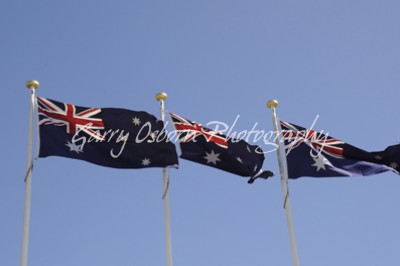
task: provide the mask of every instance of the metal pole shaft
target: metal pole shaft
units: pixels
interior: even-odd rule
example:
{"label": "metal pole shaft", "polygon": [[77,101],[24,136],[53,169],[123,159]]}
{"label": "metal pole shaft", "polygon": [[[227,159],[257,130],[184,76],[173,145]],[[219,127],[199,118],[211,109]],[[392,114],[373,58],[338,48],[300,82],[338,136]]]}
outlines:
{"label": "metal pole shaft", "polygon": [[[166,245],[166,265],[168,266],[172,266],[172,248],[171,231],[170,218],[169,195],[169,178],[167,168],[164,167],[162,170],[163,176],[163,192],[164,214],[164,219],[165,229],[166,239],[165,237]],[[164,102],[168,96],[164,93],[157,93],[156,98],[160,103],[161,119],[164,123],[165,121],[165,111]]]}
{"label": "metal pole shaft", "polygon": [[168,266],[172,266],[172,247],[171,232],[170,217],[169,198],[168,193],[169,195],[168,189],[169,183],[169,179],[168,175],[167,170],[166,168],[163,168],[163,186],[164,194],[163,198],[164,206],[164,221],[165,225],[166,241],[166,265]]}
{"label": "metal pole shaft", "polygon": [[292,220],[291,207],[289,197],[287,181],[286,172],[286,159],[285,154],[283,157],[281,150],[280,141],[278,137],[280,134],[280,126],[278,125],[278,121],[275,108],[277,105],[277,101],[269,101],[267,106],[272,109],[273,120],[274,128],[276,135],[275,142],[277,146],[277,155],[279,164],[281,183],[284,201],[284,206],[288,228],[291,248],[293,265],[296,266],[300,266],[299,262],[297,246],[296,244],[294,228]]}
{"label": "metal pole shaft", "polygon": [[29,117],[28,140],[28,146],[27,151],[28,149],[27,162],[27,167],[25,179],[25,192],[24,213],[22,243],[21,259],[20,264],[22,266],[27,266],[28,249],[29,235],[30,215],[31,195],[31,178],[33,163],[32,155],[33,145],[33,118],[34,112],[35,90],[39,85],[39,83],[34,81],[27,82],[27,86],[30,90],[30,112]]}

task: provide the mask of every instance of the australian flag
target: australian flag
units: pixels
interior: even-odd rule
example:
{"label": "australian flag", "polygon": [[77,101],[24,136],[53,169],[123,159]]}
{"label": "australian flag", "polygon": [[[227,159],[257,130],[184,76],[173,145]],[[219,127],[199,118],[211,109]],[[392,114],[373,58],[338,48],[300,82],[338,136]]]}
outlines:
{"label": "australian flag", "polygon": [[167,139],[164,129],[164,123],[152,115],[145,112],[138,112],[125,109],[109,108],[90,108],[77,106],[43,98],[37,97],[37,105],[40,140],[39,157],[59,156],[83,160],[103,166],[117,168],[134,168],[178,166],[178,158],[174,144]]}
{"label": "australian flag", "polygon": [[389,146],[386,150],[378,152],[368,152],[324,134],[289,123],[281,121],[282,135],[284,142],[287,162],[288,174],[288,178],[297,178],[302,176],[319,177],[358,176],[364,176],[376,174],[388,171],[393,171],[398,173],[400,160],[400,145]]}
{"label": "australian flag", "polygon": [[262,171],[264,156],[262,149],[258,146],[249,144],[243,140],[231,139],[220,133],[201,126],[199,123],[188,120],[170,112],[171,118],[180,142],[181,153],[180,157],[188,160],[213,167],[236,174],[241,176],[250,177],[248,183],[253,183],[256,178],[268,178],[274,174],[269,171]]}

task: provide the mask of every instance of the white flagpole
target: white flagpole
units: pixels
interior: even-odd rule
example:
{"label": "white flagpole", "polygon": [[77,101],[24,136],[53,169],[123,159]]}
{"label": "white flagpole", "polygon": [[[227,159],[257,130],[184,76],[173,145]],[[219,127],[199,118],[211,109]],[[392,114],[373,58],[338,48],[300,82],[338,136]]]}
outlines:
{"label": "white flagpole", "polygon": [[[169,179],[168,172],[166,167],[165,166],[162,170],[163,176],[163,191],[164,213],[164,219],[166,239],[166,265],[168,266],[172,266],[172,251],[171,230],[170,219],[169,196]],[[167,98],[167,94],[162,92],[156,94],[156,100],[160,102],[160,106],[161,116],[162,121],[165,122],[165,111],[164,102]]]}
{"label": "white flagpole", "polygon": [[291,207],[289,197],[288,186],[288,182],[286,172],[287,168],[286,161],[286,155],[282,156],[280,142],[279,138],[281,130],[276,114],[276,108],[278,105],[278,100],[271,100],[266,103],[268,108],[272,109],[273,120],[274,128],[276,135],[275,142],[277,146],[277,153],[279,164],[280,173],[284,202],[284,208],[286,212],[286,215],[290,240],[292,255],[293,266],[299,266],[299,261],[298,254],[295,237],[294,229],[292,220]]}
{"label": "white flagpole", "polygon": [[23,229],[22,248],[20,266],[27,266],[28,247],[29,235],[30,213],[31,188],[31,177],[33,165],[32,153],[33,147],[33,122],[35,99],[35,91],[39,86],[39,81],[31,80],[26,83],[26,87],[30,90],[30,114],[29,118],[28,141],[28,148],[27,167],[25,179],[25,199],[24,214]]}

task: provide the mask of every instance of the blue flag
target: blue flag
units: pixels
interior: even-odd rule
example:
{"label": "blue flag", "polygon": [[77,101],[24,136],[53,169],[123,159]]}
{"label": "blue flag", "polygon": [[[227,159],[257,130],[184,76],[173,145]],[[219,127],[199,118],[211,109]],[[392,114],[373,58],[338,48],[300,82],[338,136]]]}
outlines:
{"label": "blue flag", "polygon": [[289,123],[281,121],[282,134],[285,146],[288,174],[288,178],[296,178],[304,176],[317,177],[359,176],[364,176],[376,174],[392,170],[397,172],[398,168],[398,162],[400,162],[400,150],[399,145],[392,146],[381,152],[368,152],[324,134]]}
{"label": "blue flag", "polygon": [[164,123],[148,113],[114,108],[91,108],[75,106],[43,98],[37,97],[39,124],[40,143],[39,157],[59,156],[77,159],[108,167],[119,168],[133,168],[178,166],[178,159],[175,147],[163,134]]}
{"label": "blue flag", "polygon": [[242,176],[250,177],[248,183],[253,183],[256,178],[268,178],[274,174],[270,171],[263,171],[262,169],[264,158],[263,150],[258,146],[249,144],[243,140],[231,139],[224,135],[206,128],[195,122],[186,119],[172,113],[169,113],[176,131],[179,137],[180,143],[181,153],[180,157],[188,160],[216,168]]}

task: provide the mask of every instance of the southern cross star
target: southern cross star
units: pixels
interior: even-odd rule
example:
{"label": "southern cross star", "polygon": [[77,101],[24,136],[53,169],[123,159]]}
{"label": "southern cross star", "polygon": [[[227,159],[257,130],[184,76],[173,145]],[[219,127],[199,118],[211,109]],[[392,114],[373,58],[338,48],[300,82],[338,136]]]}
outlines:
{"label": "southern cross star", "polygon": [[141,164],[144,166],[148,166],[151,162],[149,158],[145,158],[143,159]]}
{"label": "southern cross star", "polygon": [[79,154],[81,152],[82,152],[84,151],[79,148],[81,147],[75,144],[76,143],[71,143],[68,141],[67,140],[67,144],[64,144],[70,148],[70,151],[73,151]]}
{"label": "southern cross star", "polygon": [[135,117],[132,118],[132,123],[137,126],[141,124],[141,122],[139,118]]}
{"label": "southern cross star", "polygon": [[399,166],[398,163],[394,162],[392,162],[391,164],[390,162],[390,167],[397,170],[398,166]]}

